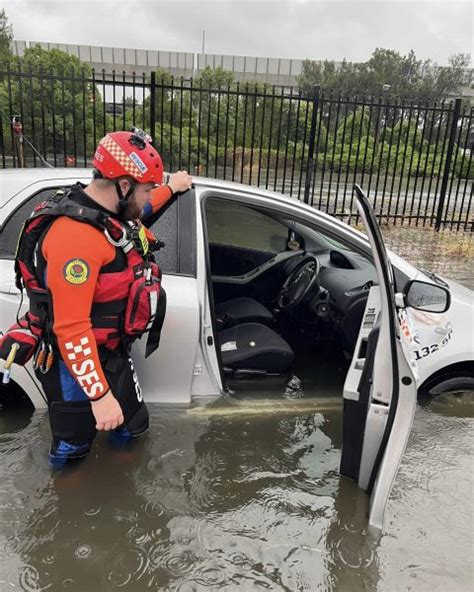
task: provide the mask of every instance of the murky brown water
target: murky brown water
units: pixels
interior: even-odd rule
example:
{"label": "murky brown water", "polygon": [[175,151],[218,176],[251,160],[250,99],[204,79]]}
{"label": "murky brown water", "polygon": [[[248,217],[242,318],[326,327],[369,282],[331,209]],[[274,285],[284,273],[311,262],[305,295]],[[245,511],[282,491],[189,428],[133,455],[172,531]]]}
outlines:
{"label": "murky brown water", "polygon": [[101,434],[90,457],[76,466],[53,474],[45,458],[50,436],[45,412],[3,412],[0,420],[0,591],[71,590],[81,592],[128,590],[193,591],[382,591],[467,591],[473,588],[473,440],[474,394],[448,395],[418,405],[412,435],[387,508],[385,534],[378,538],[366,528],[366,497],[352,483],[338,477],[341,441],[341,407],[338,395],[344,369],[335,372],[333,384],[327,378],[332,372],[320,373],[314,383],[294,381],[277,401],[261,392],[253,401],[225,400],[212,413],[151,407],[151,429],[144,438],[122,449]]}
{"label": "murky brown water", "polygon": [[467,394],[456,400],[452,396],[418,409],[410,443],[388,507],[386,532],[379,541],[367,529],[365,516],[366,498],[352,483],[338,478],[341,414],[337,407],[320,412],[291,410],[235,414],[191,415],[181,411],[152,407],[151,430],[147,437],[125,449],[115,448],[105,436],[98,439],[92,456],[76,467],[56,473],[50,471],[44,454],[50,438],[45,414],[1,416],[0,521],[0,590],[147,590],[343,590],[469,590],[472,579],[472,398]]}

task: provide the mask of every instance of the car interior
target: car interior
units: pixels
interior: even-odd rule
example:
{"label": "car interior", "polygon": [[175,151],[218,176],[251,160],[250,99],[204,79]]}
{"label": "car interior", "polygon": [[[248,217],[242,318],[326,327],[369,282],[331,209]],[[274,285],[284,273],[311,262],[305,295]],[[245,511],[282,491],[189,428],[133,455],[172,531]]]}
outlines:
{"label": "car interior", "polygon": [[263,209],[216,197],[205,199],[205,211],[215,319],[221,363],[229,387],[240,392],[259,378],[281,377],[285,379],[298,376],[304,383],[331,372],[338,374],[342,385],[356,342],[369,290],[376,281],[375,267],[370,259],[339,239],[296,221],[286,219],[277,210]]}

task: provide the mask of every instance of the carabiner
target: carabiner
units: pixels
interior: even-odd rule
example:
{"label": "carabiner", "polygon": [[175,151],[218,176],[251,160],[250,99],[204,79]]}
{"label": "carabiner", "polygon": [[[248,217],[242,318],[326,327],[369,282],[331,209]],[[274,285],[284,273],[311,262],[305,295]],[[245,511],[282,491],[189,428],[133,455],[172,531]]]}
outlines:
{"label": "carabiner", "polygon": [[39,370],[42,366],[45,360],[46,356],[46,345],[44,341],[41,341],[41,344],[36,353],[34,359],[33,363],[33,367],[35,370]]}
{"label": "carabiner", "polygon": [[104,229],[104,233],[107,239],[113,246],[118,247],[122,247],[126,245],[129,241],[127,234],[127,230],[123,227],[122,228],[122,236],[119,241],[115,241],[110,235],[108,229]]}
{"label": "carabiner", "polygon": [[51,344],[48,344],[48,351],[47,355],[45,355],[43,364],[39,368],[39,370],[43,375],[47,373],[51,368],[53,364],[54,360],[54,355],[53,350]]}

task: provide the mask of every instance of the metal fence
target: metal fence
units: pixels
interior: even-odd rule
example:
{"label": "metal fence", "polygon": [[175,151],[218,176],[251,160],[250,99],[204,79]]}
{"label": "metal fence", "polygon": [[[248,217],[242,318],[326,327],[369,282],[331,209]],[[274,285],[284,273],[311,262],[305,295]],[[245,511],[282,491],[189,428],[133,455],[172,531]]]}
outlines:
{"label": "metal fence", "polygon": [[217,89],[205,88],[203,81],[137,76],[75,72],[61,75],[43,72],[0,72],[0,159],[3,167],[45,166],[45,160],[55,166],[90,166],[95,146],[100,138],[109,131],[140,126],[152,136],[168,171],[185,168],[194,174],[227,179],[260,186],[296,197],[330,214],[350,221],[355,220],[353,184],[358,183],[369,193],[379,220],[383,223],[408,224],[465,230],[473,230],[472,203],[472,162],[473,108],[461,105],[461,100],[428,104],[409,102],[383,95],[376,97],[353,97],[328,94],[316,87],[312,97],[273,87],[235,84]]}

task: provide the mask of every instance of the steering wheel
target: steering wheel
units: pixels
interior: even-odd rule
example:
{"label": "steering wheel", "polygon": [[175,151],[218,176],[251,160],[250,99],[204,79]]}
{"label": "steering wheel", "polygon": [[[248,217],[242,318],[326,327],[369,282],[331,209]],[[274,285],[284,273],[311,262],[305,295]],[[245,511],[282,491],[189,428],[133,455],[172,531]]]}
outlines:
{"label": "steering wheel", "polygon": [[277,299],[278,305],[281,310],[287,310],[294,307],[300,303],[314,286],[318,280],[320,269],[320,265],[318,260],[314,255],[308,254],[296,266],[287,278],[280,291]]}

